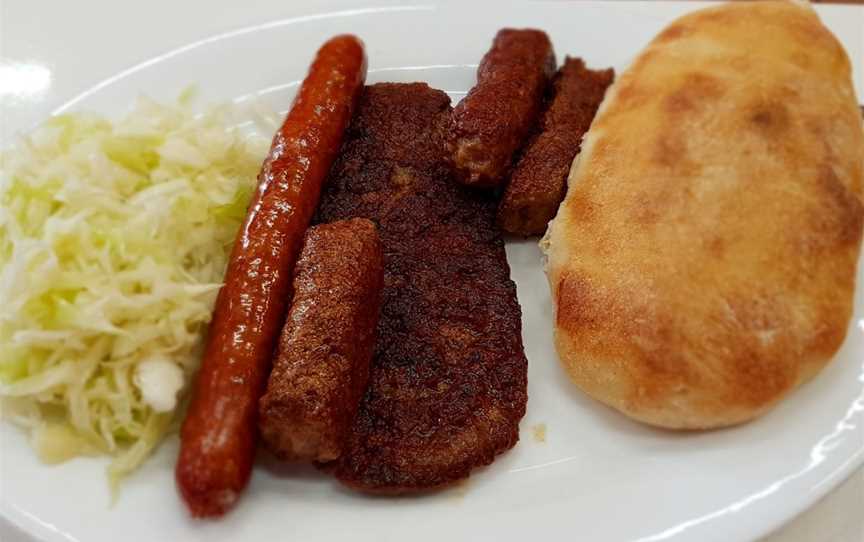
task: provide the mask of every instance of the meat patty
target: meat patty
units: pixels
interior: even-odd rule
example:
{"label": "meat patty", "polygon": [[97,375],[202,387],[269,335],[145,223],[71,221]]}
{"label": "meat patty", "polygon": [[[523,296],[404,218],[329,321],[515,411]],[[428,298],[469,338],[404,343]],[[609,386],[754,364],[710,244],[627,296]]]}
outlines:
{"label": "meat patty", "polygon": [[497,454],[510,448],[518,441],[518,425],[526,407],[527,365],[521,338],[521,316],[502,241],[494,224],[495,202],[483,195],[471,193],[454,182],[444,159],[443,135],[451,112],[448,95],[421,83],[409,84],[379,84],[367,87],[326,185],[318,213],[318,222],[364,216],[377,222],[384,249],[384,285],[382,310],[369,386],[340,459],[335,466],[335,476],[349,486],[371,492],[400,493],[434,488],[467,477],[473,468],[490,463]]}
{"label": "meat patty", "polygon": [[447,139],[449,157],[459,180],[470,186],[493,187],[501,184],[511,166],[514,155],[529,135],[539,116],[547,88],[555,71],[556,62],[551,42],[544,32],[531,29],[502,29],[497,34],[490,49],[483,58],[477,70],[477,83],[454,109]]}
{"label": "meat patty", "polygon": [[553,218],[566,192],[568,174],[573,160],[580,150],[582,138],[588,130],[608,87],[614,79],[614,71],[610,69],[598,71],[587,69],[583,60],[568,58],[554,78],[554,95],[543,115],[537,132],[527,145],[515,167],[499,207],[498,222],[502,229],[510,233],[527,236],[543,234],[549,221]]}
{"label": "meat patty", "polygon": [[306,232],[303,248],[295,268],[293,301],[287,316],[265,395],[261,398],[259,426],[263,440],[277,457],[287,460],[331,461],[338,457],[367,385],[379,314],[383,281],[382,248],[374,223],[358,218],[315,226]]}

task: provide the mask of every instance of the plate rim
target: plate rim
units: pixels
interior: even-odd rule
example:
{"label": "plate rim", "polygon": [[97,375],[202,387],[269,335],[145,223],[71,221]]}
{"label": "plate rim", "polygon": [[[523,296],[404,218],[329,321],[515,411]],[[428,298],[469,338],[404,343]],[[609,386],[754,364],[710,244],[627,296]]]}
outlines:
{"label": "plate rim", "polygon": [[[864,441],[840,467],[834,470],[809,491],[804,498],[797,500],[781,514],[771,514],[773,519],[756,523],[752,530],[754,538],[760,538],[780,529],[834,490],[864,465]],[[90,97],[98,94],[100,90],[151,66],[156,65],[162,60],[175,56],[220,39],[225,39],[254,31],[268,25],[253,25],[238,28],[210,36],[173,49],[144,61],[136,63],[94,84],[83,91],[66,100],[50,112],[51,116],[74,110],[76,105]],[[23,510],[11,510],[12,505],[4,497],[0,502],[0,524],[5,524],[31,540],[74,540],[60,530],[56,529]],[[398,2],[387,0],[378,4],[390,4],[390,8],[379,11],[415,11],[430,6],[434,9],[447,4],[447,0],[425,0],[421,3],[411,3],[402,7]],[[336,6],[349,6],[368,5],[372,3],[364,1],[327,0],[316,5],[318,12]],[[864,271],[859,261],[856,276],[856,292],[864,287],[862,280]],[[567,3],[592,4],[608,4],[610,0],[598,1],[563,0]],[[664,2],[668,4],[683,4],[695,10],[694,3],[685,1]],[[864,407],[864,389],[857,401]],[[558,4],[563,2],[545,1],[536,4]],[[720,2],[699,2],[699,7]],[[47,538],[42,537],[49,526],[48,532],[55,533]],[[859,328],[850,321],[850,332]],[[817,11],[824,9],[824,5],[814,5]],[[651,4],[644,1],[631,2],[631,4]],[[344,10],[362,12],[370,13],[368,10]],[[638,540],[655,540],[654,536]],[[864,382],[864,371],[858,377]],[[36,531],[44,532],[37,539]],[[829,10],[837,6],[828,6]]]}

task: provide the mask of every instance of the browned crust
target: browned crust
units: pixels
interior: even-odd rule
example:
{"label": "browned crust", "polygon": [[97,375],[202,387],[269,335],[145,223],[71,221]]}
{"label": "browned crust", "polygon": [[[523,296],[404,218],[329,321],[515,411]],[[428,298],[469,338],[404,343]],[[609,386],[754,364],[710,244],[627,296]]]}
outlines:
{"label": "browned crust", "polygon": [[566,192],[566,182],[571,163],[580,150],[582,138],[587,131],[608,87],[614,79],[614,71],[610,69],[596,71],[587,69],[582,59],[568,57],[556,75],[553,83],[554,96],[542,117],[538,131],[526,147],[514,170],[498,210],[498,224],[506,232],[523,236],[540,235],[545,231],[548,223],[554,216]]}
{"label": "browned crust", "polygon": [[443,132],[451,110],[447,95],[424,84],[378,84],[367,88],[322,198],[318,221],[365,216],[378,223],[385,254],[384,301],[370,383],[342,457],[335,466],[335,475],[345,484],[364,491],[392,493],[427,490],[467,477],[473,468],[490,463],[497,454],[512,447],[518,441],[518,424],[525,411],[527,367],[521,340],[521,316],[502,241],[494,224],[494,200],[469,192],[453,182],[444,159]]}
{"label": "browned crust", "polygon": [[686,15],[665,29],[617,80],[592,125],[570,177],[568,193],[546,235],[550,246],[548,274],[556,307],[556,343],[563,365],[583,391],[636,419],[662,427],[695,429],[725,426],[747,421],[767,411],[828,363],[840,347],[849,328],[864,219],[864,132],[844,50],[811,10],[787,1],[726,4]]}
{"label": "browned crust", "polygon": [[501,183],[510,167],[515,153],[523,144],[537,120],[548,85],[555,70],[555,58],[551,42],[545,32],[529,29],[502,29],[496,36],[490,49],[483,58],[477,71],[477,83],[454,109],[447,137],[448,152],[458,179],[468,186],[492,187]]}
{"label": "browned crust", "polygon": [[380,309],[383,280],[383,260],[381,244],[373,222],[359,218],[315,226],[307,231],[302,252],[295,268],[293,301],[286,320],[265,395],[261,398],[259,427],[264,441],[273,454],[284,460],[330,461],[339,457],[345,437],[366,387]]}

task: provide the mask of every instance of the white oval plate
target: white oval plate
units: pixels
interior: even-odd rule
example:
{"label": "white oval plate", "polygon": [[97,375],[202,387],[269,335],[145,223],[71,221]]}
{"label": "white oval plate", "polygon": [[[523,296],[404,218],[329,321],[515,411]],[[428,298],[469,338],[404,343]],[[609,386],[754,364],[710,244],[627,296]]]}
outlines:
{"label": "white oval plate", "polygon": [[[509,243],[508,254],[523,311],[523,332],[529,364],[529,402],[519,445],[458,487],[423,497],[371,498],[345,490],[328,477],[308,467],[284,467],[260,459],[247,492],[237,508],[221,521],[192,522],[177,496],[172,475],[178,440],[172,438],[125,485],[117,505],[110,506],[103,459],[79,459],[53,468],[39,464],[19,431],[3,425],[0,515],[37,540],[92,541],[389,540],[437,541],[448,538],[517,540],[547,536],[554,540],[739,540],[759,537],[806,508],[864,461],[864,318],[861,287],[856,293],[856,312],[843,350],[819,376],[762,419],[738,428],[706,433],[680,434],[654,430],[634,423],[582,395],[559,369],[551,339],[551,303],[534,242]],[[93,44],[105,22],[93,13],[73,13],[65,24],[81,24],[82,48],[101,48],[109,59],[126,49],[161,54],[109,78],[57,109],[52,92],[94,82],[76,80],[62,54],[55,62],[55,88],[33,103],[4,104],[7,117],[19,131],[50,111],[88,109],[118,115],[139,93],[170,100],[189,84],[197,82],[207,100],[260,98],[284,111],[316,48],[330,35],[351,31],[366,40],[370,61],[369,82],[424,80],[458,98],[472,85],[474,69],[497,29],[506,26],[534,26],[550,32],[560,61],[565,54],[585,57],[591,66],[622,68],[650,38],[675,16],[701,6],[694,4],[638,3],[564,3],[477,5],[332,4],[298,7],[276,0],[250,3],[242,27],[202,36],[201,30],[216,31],[202,16],[172,19],[173,1],[151,2],[154,13],[136,12],[152,43],[114,41]],[[862,67],[861,8],[821,9],[827,23],[844,43],[857,70]],[[192,42],[164,53],[185,25]],[[538,424],[546,425],[545,443],[533,436]],[[125,9],[126,3],[105,3],[104,9]]]}

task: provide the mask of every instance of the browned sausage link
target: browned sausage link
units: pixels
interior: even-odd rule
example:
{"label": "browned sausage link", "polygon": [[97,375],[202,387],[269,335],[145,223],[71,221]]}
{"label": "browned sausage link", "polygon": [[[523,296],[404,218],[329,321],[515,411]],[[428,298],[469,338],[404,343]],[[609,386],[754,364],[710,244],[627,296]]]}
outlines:
{"label": "browned sausage link", "polygon": [[498,221],[500,227],[510,233],[527,236],[544,234],[549,221],[553,218],[566,192],[566,183],[571,163],[580,150],[582,138],[588,129],[608,87],[614,78],[614,71],[610,69],[599,71],[588,70],[581,59],[567,59],[554,80],[554,96],[540,121],[540,130],[527,145],[515,167],[499,208]]}
{"label": "browned sausage link", "polygon": [[352,36],[339,36],[322,45],[275,140],[259,176],[258,188],[237,238],[216,305],[205,352],[181,436],[181,448],[176,468],[177,484],[193,516],[220,516],[235,502],[250,476],[257,435],[257,407],[291,293],[292,270],[306,229],[319,200],[321,187],[340,145],[365,80],[366,64],[362,42]]}
{"label": "browned sausage link", "polygon": [[381,243],[374,223],[366,219],[357,218],[317,226],[309,229],[295,270],[293,298],[265,394],[261,399],[259,425],[263,439],[276,456],[284,460],[331,461],[339,457],[345,439],[367,385],[381,303],[383,283],[383,259]]}
{"label": "browned sausage link", "polygon": [[528,29],[524,30],[502,29],[495,37],[492,47],[483,58],[477,73],[477,83],[454,109],[448,135],[448,149],[457,177],[467,185],[490,187],[500,184],[511,164],[514,154],[523,144],[536,122],[549,81],[555,70],[554,51],[547,35],[542,31]]}

